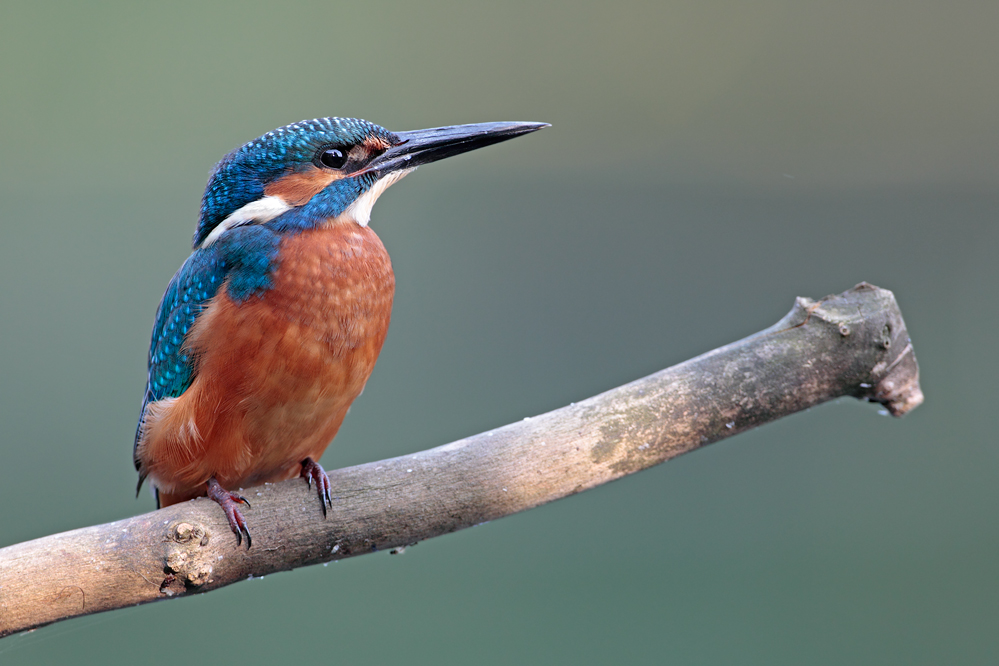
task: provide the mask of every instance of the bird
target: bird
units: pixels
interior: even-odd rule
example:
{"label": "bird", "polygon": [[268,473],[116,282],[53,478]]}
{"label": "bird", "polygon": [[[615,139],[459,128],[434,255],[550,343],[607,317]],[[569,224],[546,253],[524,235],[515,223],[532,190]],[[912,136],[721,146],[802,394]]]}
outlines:
{"label": "bird", "polygon": [[332,506],[330,480],[318,461],[369,378],[388,332],[396,280],[388,253],[369,225],[373,204],[387,188],[420,166],[549,127],[536,122],[493,122],[394,132],[362,119],[327,117],[305,120],[274,129],[227,154],[212,170],[201,203],[191,254],[169,282],[155,316],[148,357],[148,376],[133,448],[133,460],[139,476],[137,493],[148,478],[159,508],[205,495],[220,505],[240,547],[245,537],[247,550],[253,542],[241,507],[250,503],[233,490],[299,477],[316,486],[324,517]]}

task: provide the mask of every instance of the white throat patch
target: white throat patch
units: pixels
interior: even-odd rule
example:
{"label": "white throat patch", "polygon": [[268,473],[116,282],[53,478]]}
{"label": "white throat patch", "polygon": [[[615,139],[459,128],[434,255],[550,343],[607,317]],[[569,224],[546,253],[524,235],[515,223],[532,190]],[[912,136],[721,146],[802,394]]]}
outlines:
{"label": "white throat patch", "polygon": [[[243,206],[232,213],[213,229],[205,239],[198,245],[198,249],[206,248],[219,239],[224,233],[236,227],[267,222],[283,214],[293,207],[279,196],[265,196]],[[371,188],[356,199],[341,215],[351,219],[361,226],[368,226],[374,203],[387,188],[417,168],[415,167],[393,172],[377,180]]]}
{"label": "white throat patch", "polygon": [[375,202],[386,189],[417,168],[413,167],[392,172],[376,181],[370,189],[360,196],[346,209],[342,215],[352,219],[361,227],[369,225],[372,208]]}
{"label": "white throat patch", "polygon": [[233,212],[211,231],[198,247],[198,249],[208,247],[227,231],[235,227],[266,222],[290,210],[291,206],[281,198],[277,196],[266,196],[251,202]]}

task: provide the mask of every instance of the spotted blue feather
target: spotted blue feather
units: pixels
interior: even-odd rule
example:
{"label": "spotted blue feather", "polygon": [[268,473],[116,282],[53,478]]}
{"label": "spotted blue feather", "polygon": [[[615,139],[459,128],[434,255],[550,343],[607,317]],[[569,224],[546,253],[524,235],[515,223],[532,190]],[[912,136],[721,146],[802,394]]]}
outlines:
{"label": "spotted blue feather", "polygon": [[273,130],[229,153],[214,168],[203,197],[200,218],[194,238],[194,247],[198,246],[229,214],[245,205],[262,197],[266,183],[278,178],[296,165],[310,164],[320,148],[327,146],[349,147],[371,137],[381,138],[392,144],[399,142],[398,136],[382,127],[361,119],[328,117],[301,121]]}
{"label": "spotted blue feather", "polygon": [[187,337],[198,318],[224,286],[230,298],[238,303],[259,295],[272,286],[271,275],[276,264],[280,236],[267,226],[253,225],[230,230],[215,243],[192,254],[170,281],[156,314],[149,352],[147,385],[136,440],[137,445],[147,404],[169,397],[180,397],[196,377],[197,361],[185,345]]}

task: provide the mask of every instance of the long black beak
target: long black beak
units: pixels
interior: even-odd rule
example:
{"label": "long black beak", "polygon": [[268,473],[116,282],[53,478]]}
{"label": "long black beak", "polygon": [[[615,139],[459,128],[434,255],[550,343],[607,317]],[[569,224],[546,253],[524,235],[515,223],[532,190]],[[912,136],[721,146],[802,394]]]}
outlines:
{"label": "long black beak", "polygon": [[373,172],[380,178],[391,172],[415,167],[497,143],[550,126],[546,123],[524,122],[492,122],[400,132],[396,134],[402,141],[377,157],[364,168],[362,172]]}

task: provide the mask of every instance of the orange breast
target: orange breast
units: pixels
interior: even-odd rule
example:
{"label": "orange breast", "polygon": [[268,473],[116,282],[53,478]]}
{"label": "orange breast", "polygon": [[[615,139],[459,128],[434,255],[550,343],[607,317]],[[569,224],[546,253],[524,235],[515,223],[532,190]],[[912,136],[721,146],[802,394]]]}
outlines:
{"label": "orange breast", "polygon": [[139,455],[165,505],[203,494],[204,483],[213,475],[228,489],[296,476],[305,457],[318,459],[334,437],[351,403],[361,392],[373,368],[388,330],[394,289],[394,277],[386,250],[374,232],[349,221],[288,236],[281,244],[272,289],[236,304],[223,288],[198,319],[185,344],[198,361],[196,378],[182,397],[155,402],[148,408]]}

